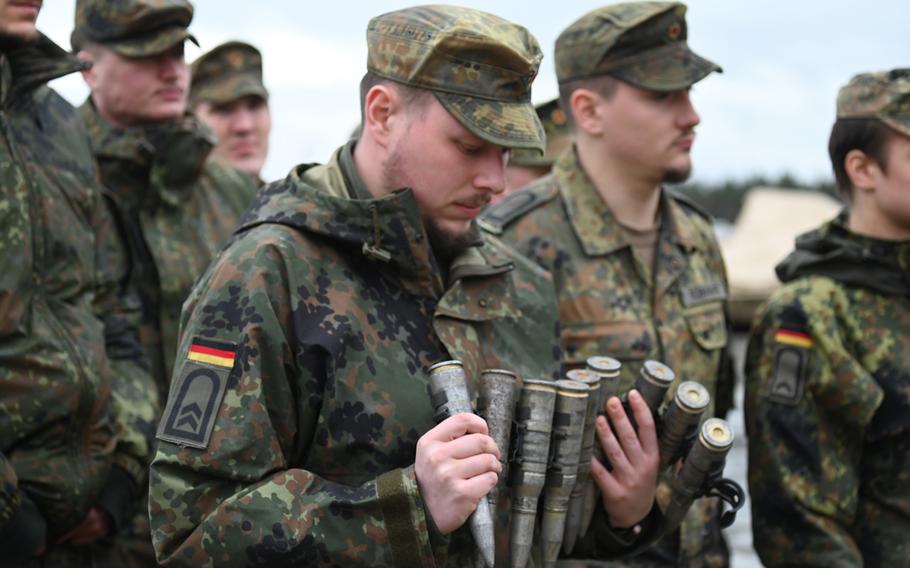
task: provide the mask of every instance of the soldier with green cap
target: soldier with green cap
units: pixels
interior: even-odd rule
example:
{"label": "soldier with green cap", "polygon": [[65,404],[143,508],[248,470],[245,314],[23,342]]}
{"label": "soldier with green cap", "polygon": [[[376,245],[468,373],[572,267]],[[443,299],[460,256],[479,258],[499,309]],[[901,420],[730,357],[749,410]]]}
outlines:
{"label": "soldier with green cap", "polygon": [[269,94],[263,83],[262,55],[254,46],[238,41],[231,41],[218,46],[195,60],[190,68],[192,73],[189,104],[196,117],[214,132],[219,140],[210,155],[212,159],[245,172],[258,179],[268,154],[268,140],[271,127],[271,116],[268,102]]}
{"label": "soldier with green cap", "polygon": [[506,191],[494,200],[495,204],[511,192],[521,189],[528,185],[533,181],[547,174],[555,161],[571,144],[566,115],[559,105],[559,99],[554,99],[535,107],[546,134],[546,147],[543,154],[534,151],[515,149],[510,152],[506,173]]}
{"label": "soldier with green cap", "polygon": [[[436,423],[428,386],[428,367],[445,360],[461,360],[472,393],[482,369],[507,369],[529,378],[558,379],[561,373],[554,290],[550,276],[493,238],[485,238],[474,223],[483,206],[504,188],[504,158],[508,148],[543,149],[543,132],[530,101],[530,88],[541,58],[537,41],[523,28],[488,13],[450,6],[419,6],[385,14],[369,21],[367,72],[361,83],[363,132],[336,151],[327,165],[297,165],[286,178],[263,188],[240,230],[197,284],[183,312],[181,344],[168,402],[157,433],[158,451],[151,468],[150,512],[157,557],[164,565],[252,565],[465,566],[473,563],[476,547],[466,521],[481,499],[496,483],[506,448],[496,447],[482,418],[459,413]],[[619,404],[612,414],[620,437],[604,434],[617,466],[601,490],[627,505],[616,512],[633,525],[652,511],[657,459],[655,427],[642,399],[632,398],[640,439]],[[601,509],[583,550],[602,557],[632,542],[613,539]],[[508,566],[508,546],[496,550],[496,562]]]}
{"label": "soldier with green cap", "polygon": [[[686,6],[673,2],[635,2],[609,5],[589,12],[567,27],[556,39],[555,64],[562,103],[574,144],[555,162],[551,174],[487,210],[481,224],[553,275],[559,298],[562,343],[569,368],[582,366],[590,356],[608,355],[623,362],[621,390],[631,387],[645,360],[661,360],[674,370],[678,380],[700,381],[712,395],[713,405],[707,412],[723,417],[732,402],[733,371],[728,349],[727,288],[724,263],[707,214],[663,184],[686,180],[692,167],[690,153],[699,119],[688,94],[692,85],[721,68],[693,52],[687,44]],[[728,553],[718,523],[719,503],[714,498],[697,500],[678,531],[672,532],[644,552],[623,562],[627,566],[722,566],[728,564]],[[667,504],[670,484],[663,482],[658,492],[658,503]],[[674,396],[675,386],[667,393],[667,401]]]}
{"label": "soldier with green cap", "polygon": [[797,239],[795,249],[776,269],[783,286],[775,292],[756,317],[747,354],[745,410],[749,444],[749,475],[755,548],[765,566],[906,566],[910,557],[910,387],[910,68],[856,75],[838,93],[836,119],[829,138],[829,152],[837,184],[848,205],[838,217]]}
{"label": "soldier with green cap", "polygon": [[98,544],[129,519],[130,506],[144,483],[153,439],[148,433],[156,418],[158,401],[153,392],[138,404],[123,404],[133,390],[150,382],[135,326],[137,301],[120,290],[126,268],[126,255],[115,236],[114,223],[105,207],[87,134],[75,109],[47,85],[48,81],[79,71],[84,65],[35,29],[41,3],[0,0],[0,239],[0,554],[0,566],[99,566]]}
{"label": "soldier with green cap", "polygon": [[[176,353],[179,312],[194,283],[237,226],[257,187],[249,175],[206,161],[214,143],[211,133],[186,112],[190,73],[184,58],[184,41],[196,41],[187,29],[193,17],[193,6],[185,0],[126,0],[117,2],[77,0],[72,44],[79,57],[93,65],[82,72],[92,94],[79,110],[88,130],[109,206],[117,219],[120,239],[130,254],[129,284],[139,293],[142,306],[140,331],[143,348],[151,366],[153,382],[132,393],[136,404],[157,394],[164,399]],[[145,508],[141,506],[131,529],[134,543],[153,562]]]}

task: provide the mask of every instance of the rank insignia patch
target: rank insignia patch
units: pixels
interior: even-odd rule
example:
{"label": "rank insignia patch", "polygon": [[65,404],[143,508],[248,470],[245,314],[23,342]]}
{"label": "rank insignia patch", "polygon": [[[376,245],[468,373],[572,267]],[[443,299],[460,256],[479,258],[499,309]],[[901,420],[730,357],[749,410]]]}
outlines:
{"label": "rank insignia patch", "polygon": [[173,389],[173,396],[169,398],[157,435],[158,439],[203,450],[207,447],[234,362],[236,350],[235,345],[207,340],[200,338],[194,338]]}
{"label": "rank insignia patch", "polygon": [[813,344],[812,338],[806,332],[780,328],[775,332],[774,339],[775,344],[773,378],[768,398],[773,402],[793,406],[799,403],[803,396],[808,365],[809,351]]}

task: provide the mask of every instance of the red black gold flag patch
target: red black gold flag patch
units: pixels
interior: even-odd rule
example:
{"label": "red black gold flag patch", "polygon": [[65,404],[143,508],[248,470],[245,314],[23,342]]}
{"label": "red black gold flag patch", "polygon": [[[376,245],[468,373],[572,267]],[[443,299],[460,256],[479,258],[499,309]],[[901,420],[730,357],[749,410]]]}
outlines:
{"label": "red black gold flag patch", "polygon": [[806,388],[806,383],[813,343],[811,336],[806,332],[799,330],[788,329],[781,327],[774,332],[774,363],[773,374],[768,399],[784,405],[794,406],[800,402]]}
{"label": "red black gold flag patch", "polygon": [[813,344],[812,338],[807,334],[808,333],[781,328],[779,328],[775,334],[775,342],[804,348],[811,348]]}
{"label": "red black gold flag patch", "polygon": [[192,341],[188,354],[175,375],[174,383],[156,435],[158,439],[187,447],[205,449],[209,443],[234,364],[237,348],[236,344],[226,343],[195,337]]}
{"label": "red black gold flag patch", "polygon": [[187,357],[188,360],[229,368],[233,367],[236,351],[235,345],[195,337],[192,342]]}

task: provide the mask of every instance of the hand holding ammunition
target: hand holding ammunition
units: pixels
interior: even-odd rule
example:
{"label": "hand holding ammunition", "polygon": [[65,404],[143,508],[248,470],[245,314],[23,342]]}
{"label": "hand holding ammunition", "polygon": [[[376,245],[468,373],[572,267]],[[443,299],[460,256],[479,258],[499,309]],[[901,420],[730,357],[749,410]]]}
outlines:
{"label": "hand holding ammunition", "polygon": [[598,440],[612,468],[610,472],[598,459],[592,459],[592,476],[600,489],[602,502],[611,524],[614,528],[629,528],[645,518],[653,506],[658,474],[659,453],[654,419],[650,408],[638,392],[632,389],[628,396],[628,402],[638,427],[637,433],[618,398],[614,397],[607,402],[607,412],[613,427],[608,424],[605,417],[599,416],[596,422]]}
{"label": "hand holding ammunition", "polygon": [[475,509],[480,501],[496,483],[501,470],[500,453],[494,441],[488,435],[487,426],[483,419],[473,414],[461,413],[448,418],[425,434],[418,440],[416,452],[415,471],[421,495],[436,526],[442,534],[447,534],[462,526]]}

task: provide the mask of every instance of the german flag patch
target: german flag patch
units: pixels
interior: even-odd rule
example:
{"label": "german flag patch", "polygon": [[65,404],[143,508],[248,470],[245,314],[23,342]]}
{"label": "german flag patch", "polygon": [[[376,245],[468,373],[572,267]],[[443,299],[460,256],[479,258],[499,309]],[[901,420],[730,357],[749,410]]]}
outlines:
{"label": "german flag patch", "polygon": [[813,343],[811,336],[804,332],[782,328],[778,328],[775,334],[775,342],[779,344],[784,344],[807,349],[812,347]]}
{"label": "german flag patch", "polygon": [[214,341],[196,337],[192,342],[187,357],[188,360],[229,368],[233,367],[236,350],[236,345]]}
{"label": "german flag patch", "polygon": [[768,397],[770,401],[789,406],[795,406],[801,401],[806,387],[806,379],[809,365],[810,351],[813,345],[812,337],[804,331],[780,327],[774,332],[774,363],[772,380]]}
{"label": "german flag patch", "polygon": [[235,344],[226,343],[195,337],[192,341],[186,357],[175,379],[157,434],[158,439],[192,448],[205,449],[209,442],[227,385],[230,373],[234,366],[237,348]]}

